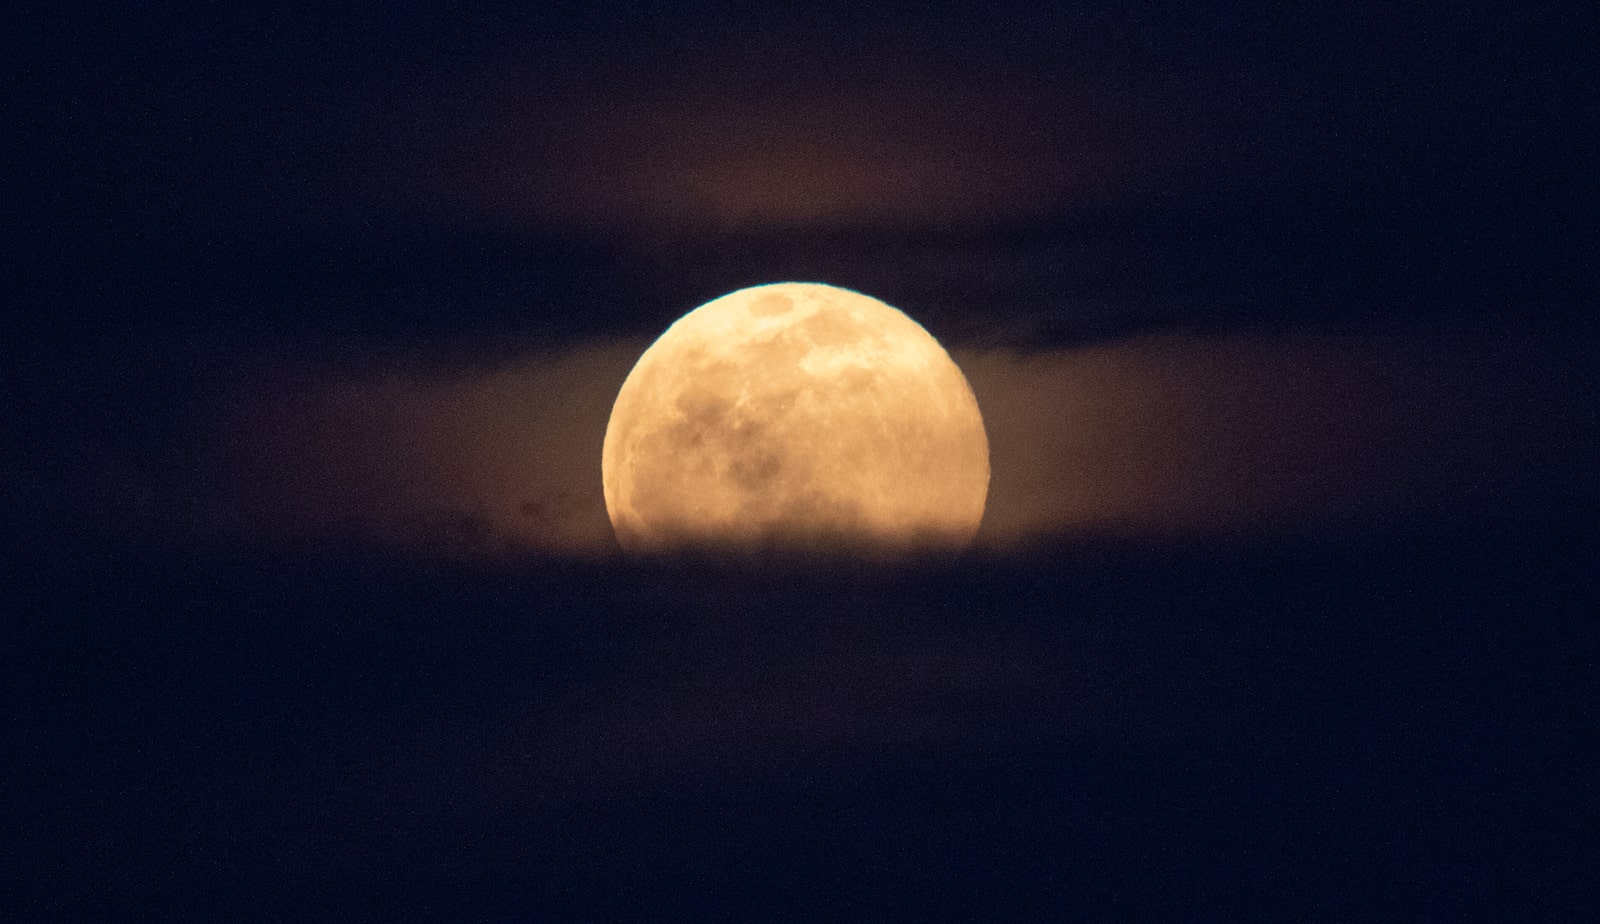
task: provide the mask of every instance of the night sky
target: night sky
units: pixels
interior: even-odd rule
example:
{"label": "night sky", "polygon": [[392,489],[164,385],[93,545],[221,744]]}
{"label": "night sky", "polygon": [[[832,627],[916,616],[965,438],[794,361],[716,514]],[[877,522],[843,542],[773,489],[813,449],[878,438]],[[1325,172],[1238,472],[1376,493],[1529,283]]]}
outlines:
{"label": "night sky", "polygon": [[[7,777],[8,905],[19,920],[369,916],[487,919],[1457,919],[1502,910],[1531,921],[1594,905],[1596,568],[1600,563],[1600,271],[1600,78],[1580,5],[983,4],[679,7],[543,3],[456,6],[356,2],[327,8],[38,5],[9,32],[3,247],[8,315],[0,334],[0,520],[5,524]],[[972,382],[992,444],[989,508],[975,547],[960,558],[883,564],[836,556],[635,560],[620,555],[600,495],[600,446],[612,400],[637,356],[671,321],[718,294],[777,280],[853,287],[902,309],[940,339]]]}

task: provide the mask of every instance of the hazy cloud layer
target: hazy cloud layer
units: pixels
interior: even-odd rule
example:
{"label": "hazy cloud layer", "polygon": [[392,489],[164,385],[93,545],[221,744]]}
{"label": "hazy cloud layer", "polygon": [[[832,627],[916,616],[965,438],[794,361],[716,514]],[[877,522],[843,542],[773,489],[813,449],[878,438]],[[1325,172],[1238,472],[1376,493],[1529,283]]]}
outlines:
{"label": "hazy cloud layer", "polygon": [[[1165,62],[1181,73],[1140,74],[1129,66],[1157,36],[1142,28],[1129,35],[1121,5],[1048,28],[1033,15],[1009,27],[987,15],[956,29],[936,18],[889,16],[847,36],[828,28],[831,14],[724,16],[655,33],[645,21],[574,44],[534,33],[534,45],[355,73],[339,92],[261,93],[227,114],[210,176],[221,179],[217,192],[270,212],[381,212],[497,224],[617,230],[670,227],[809,227],[868,223],[980,223],[1104,205],[1166,189],[1216,185],[1250,187],[1322,166],[1328,147],[1351,145],[1353,128],[1333,135],[1324,95],[1310,92],[1330,75],[1262,80],[1277,64],[1258,46],[1249,66],[1224,42],[1212,48],[1174,39]],[[1263,136],[1280,139],[1273,154],[1241,171],[1236,153]],[[1290,153],[1281,139],[1309,133],[1322,142]]]}
{"label": "hazy cloud layer", "polygon": [[[1387,528],[1420,520],[1514,516],[1594,503],[1600,495],[1591,463],[1599,429],[1583,350],[1530,334],[1413,332],[1155,334],[1080,349],[1029,353],[1001,350],[953,351],[977,393],[991,444],[992,482],[980,544],[999,550],[1062,534],[1182,535],[1329,528]],[[53,510],[69,527],[227,542],[376,541],[447,554],[542,550],[588,556],[616,553],[600,490],[600,450],[610,406],[644,342],[608,342],[478,366],[395,363],[362,371],[279,362],[256,362],[227,384],[189,400],[190,421],[135,453],[88,439],[10,465],[12,503],[30,517]]]}
{"label": "hazy cloud layer", "polygon": [[1592,504],[1600,493],[1589,463],[1599,431],[1584,350],[1523,332],[1485,330],[1471,333],[1417,330],[1381,333],[1246,333],[1211,336],[1159,334],[1072,351],[1026,355],[993,352],[960,357],[988,421],[994,474],[983,538],[998,546],[1057,533],[1100,532],[1177,534],[1311,528],[1386,528],[1421,519],[1518,516],[1569,503]]}
{"label": "hazy cloud layer", "polygon": [[230,473],[237,495],[269,531],[301,536],[338,531],[356,538],[441,545],[455,551],[515,547],[584,553],[609,552],[614,546],[600,491],[599,460],[605,425],[616,391],[645,344],[609,342],[487,367],[330,378],[315,374],[285,378],[269,388],[244,388],[212,423],[218,466]]}
{"label": "hazy cloud layer", "polygon": [[[991,443],[993,479],[981,542],[997,548],[1060,534],[1111,532],[1138,534],[1392,525],[1415,517],[1500,516],[1566,502],[1592,502],[1597,492],[1588,464],[1597,428],[1582,352],[1527,335],[1410,333],[1153,335],[1076,350],[1034,353],[954,351],[980,399]],[[221,396],[194,427],[179,470],[123,472],[146,503],[124,515],[169,518],[162,530],[246,539],[345,537],[459,550],[521,548],[608,555],[615,550],[600,491],[599,452],[611,402],[644,343],[618,341],[476,368],[358,374],[278,370]]]}

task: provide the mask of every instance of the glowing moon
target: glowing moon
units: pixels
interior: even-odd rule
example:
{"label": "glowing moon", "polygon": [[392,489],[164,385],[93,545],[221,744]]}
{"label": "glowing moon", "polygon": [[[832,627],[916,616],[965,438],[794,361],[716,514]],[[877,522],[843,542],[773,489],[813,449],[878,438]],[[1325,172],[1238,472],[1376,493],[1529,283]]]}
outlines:
{"label": "glowing moon", "polygon": [[619,542],[629,551],[658,551],[692,547],[745,549],[796,545],[894,550],[970,544],[983,515],[989,477],[988,444],[978,406],[964,375],[935,339],[902,312],[858,292],[819,284],[783,283],[743,289],[713,300],[677,320],[641,357],[620,389],[607,429],[601,458],[605,504]]}

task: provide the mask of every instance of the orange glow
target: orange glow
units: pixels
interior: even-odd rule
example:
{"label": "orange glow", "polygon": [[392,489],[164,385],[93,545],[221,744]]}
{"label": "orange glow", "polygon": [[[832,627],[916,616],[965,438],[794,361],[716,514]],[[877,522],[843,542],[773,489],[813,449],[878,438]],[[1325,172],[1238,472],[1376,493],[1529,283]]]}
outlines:
{"label": "orange glow", "polygon": [[796,545],[886,549],[967,545],[982,520],[989,478],[988,443],[978,406],[965,377],[936,340],[902,312],[860,293],[818,284],[783,283],[743,289],[705,304],[677,321],[644,353],[621,388],[606,431],[602,461],[605,504],[618,539],[631,552],[690,547],[745,548]]}

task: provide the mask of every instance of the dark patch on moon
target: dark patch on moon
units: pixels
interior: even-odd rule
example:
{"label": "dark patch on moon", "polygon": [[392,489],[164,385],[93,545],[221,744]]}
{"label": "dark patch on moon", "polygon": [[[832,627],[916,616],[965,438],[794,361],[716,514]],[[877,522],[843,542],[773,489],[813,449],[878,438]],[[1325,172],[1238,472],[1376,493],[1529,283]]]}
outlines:
{"label": "dark patch on moon", "polygon": [[777,545],[816,546],[847,546],[853,536],[859,536],[868,521],[864,506],[859,502],[808,484],[774,497],[751,496],[744,506],[749,516],[780,524],[767,527],[767,540]]}
{"label": "dark patch on moon", "polygon": [[837,390],[849,394],[857,394],[870,393],[878,378],[878,372],[868,367],[852,367],[837,373]]}
{"label": "dark patch on moon", "polygon": [[730,475],[741,489],[752,493],[766,491],[778,482],[779,474],[785,469],[785,457],[783,453],[765,449],[745,449],[732,456],[729,471]]}
{"label": "dark patch on moon", "polygon": [[792,327],[782,331],[762,348],[757,356],[762,367],[770,373],[780,370],[791,370],[797,368],[813,349],[813,343],[797,333],[800,327]]}
{"label": "dark patch on moon", "polygon": [[810,342],[819,347],[836,347],[856,344],[870,336],[863,330],[863,326],[853,315],[843,311],[823,311],[798,324],[798,329],[809,338]]}
{"label": "dark patch on moon", "polygon": [[716,390],[703,386],[686,388],[679,396],[675,404],[689,424],[698,428],[718,426],[733,407],[733,402]]}
{"label": "dark patch on moon", "polygon": [[749,313],[756,317],[770,317],[780,315],[791,311],[794,306],[793,301],[789,296],[777,293],[768,293],[759,298],[749,306]]}

